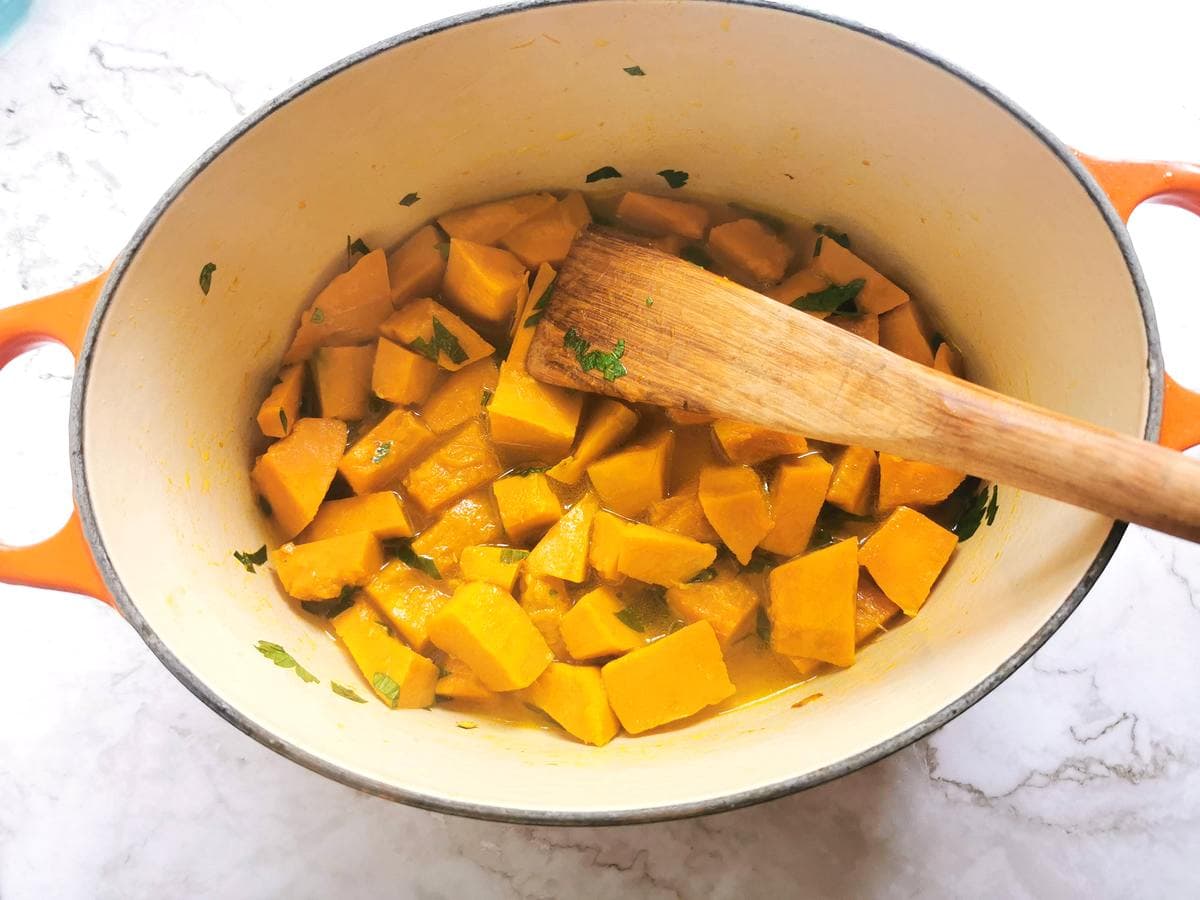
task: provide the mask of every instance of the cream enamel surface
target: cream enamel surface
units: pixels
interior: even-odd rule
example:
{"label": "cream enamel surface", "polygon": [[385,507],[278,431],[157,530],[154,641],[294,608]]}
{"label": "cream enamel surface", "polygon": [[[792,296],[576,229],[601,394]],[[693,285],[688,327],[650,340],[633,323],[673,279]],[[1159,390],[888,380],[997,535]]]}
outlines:
{"label": "cream enamel surface", "polygon": [[[84,459],[98,527],[117,575],[149,625],[181,662],[228,705],[291,744],[341,769],[432,800],[510,810],[596,812],[692,804],[796,778],[862,752],[917,724],[986,678],[1044,624],[1082,577],[1108,533],[1110,522],[1036,498],[1003,491],[998,523],[964,546],[921,616],[868,649],[854,668],[822,680],[823,701],[792,710],[806,689],[680,730],[620,741],[598,752],[545,732],[489,725],[461,732],[454,712],[391,712],[376,704],[357,707],[266,664],[252,646],[259,638],[280,642],[319,677],[362,686],[351,665],[332,643],[293,614],[268,576],[247,577],[229,555],[261,544],[261,525],[245,472],[257,445],[251,417],[289,337],[285,327],[343,261],[343,235],[362,235],[370,246],[389,245],[442,209],[527,188],[580,185],[585,172],[612,163],[627,176],[596,187],[659,187],[658,168],[687,169],[697,190],[830,221],[850,231],[866,257],[913,292],[961,346],[981,383],[1132,434],[1142,433],[1147,402],[1146,341],[1134,288],[1113,235],[1078,181],[1038,138],[984,96],[928,63],[841,27],[768,9],[707,4],[612,3],[532,10],[478,22],[385,51],[313,88],[243,135],[182,191],[133,257],[99,330],[84,407]],[[791,90],[850,55],[860,64],[840,73],[840,95]],[[620,68],[654,45],[661,76],[632,80]],[[195,274],[210,258],[219,265],[210,296],[199,294]],[[512,97],[538,98],[519,115],[488,115]],[[410,189],[424,198],[409,210],[395,204]]]}

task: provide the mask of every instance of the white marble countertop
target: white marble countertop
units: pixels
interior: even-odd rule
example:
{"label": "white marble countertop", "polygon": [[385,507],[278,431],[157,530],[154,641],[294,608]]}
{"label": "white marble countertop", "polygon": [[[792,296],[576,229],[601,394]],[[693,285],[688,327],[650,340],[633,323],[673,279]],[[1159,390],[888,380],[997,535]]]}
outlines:
{"label": "white marble countertop", "polygon": [[[1020,672],[957,721],[878,765],[804,794],[736,813],[664,825],[580,830],[502,826],[430,814],[363,796],[283,760],[221,721],[174,680],[113,611],[85,598],[0,586],[0,894],[3,898],[244,897],[858,896],[1109,897],[1196,895],[1200,832],[1200,549],[1133,528],[1081,609]],[[478,3],[365,0],[339,5],[268,0],[191,4],[125,0],[35,0],[30,17],[0,50],[0,306],[33,298],[101,271],[175,175],[246,113],[309,72],[383,36]],[[1169,0],[1148,0],[1087,19],[1045,1],[978,5],[851,0],[816,4],[923,44],[993,82],[1068,142],[1099,155],[1200,159],[1200,60],[1193,49],[1200,16]],[[0,373],[0,542],[51,532],[67,510],[65,413],[71,365],[66,352],[41,350]],[[1168,362],[1179,379],[1200,387],[1200,354],[1186,352],[1200,334],[1193,259],[1200,248],[1200,220],[1163,208],[1138,212],[1132,230],[1157,302]]]}

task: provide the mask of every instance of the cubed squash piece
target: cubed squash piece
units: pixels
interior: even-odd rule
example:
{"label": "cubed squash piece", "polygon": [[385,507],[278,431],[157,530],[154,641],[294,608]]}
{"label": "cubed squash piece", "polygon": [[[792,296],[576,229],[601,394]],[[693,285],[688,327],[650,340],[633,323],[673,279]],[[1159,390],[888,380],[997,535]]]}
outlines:
{"label": "cubed squash piece", "polygon": [[508,232],[500,241],[501,245],[515,255],[526,267],[533,269],[543,264],[559,264],[566,256],[574,239],[582,229],[591,222],[591,216],[585,201],[579,192],[571,192],[553,206],[531,217]]}
{"label": "cubed squash piece", "polygon": [[526,570],[532,573],[551,576],[575,583],[584,582],[587,572],[589,539],[593,520],[600,504],[595,496],[589,493],[585,495],[551,527],[534,548],[526,561]]}
{"label": "cubed squash piece", "polygon": [[396,492],[384,491],[338,500],[328,501],[322,504],[311,524],[305,529],[304,536],[305,541],[316,541],[356,532],[368,532],[383,540],[413,536],[413,524],[406,511],[402,498]]}
{"label": "cubed squash piece", "polygon": [[505,531],[514,542],[523,543],[542,534],[562,517],[563,509],[545,474],[540,472],[531,472],[527,474],[513,474],[497,480],[492,487]]}
{"label": "cubed squash piece", "polygon": [[810,542],[817,518],[824,503],[834,468],[818,454],[812,454],[796,460],[779,463],[771,483],[770,499],[775,521],[774,527],[759,544],[764,550],[789,557],[803,553]]}
{"label": "cubed squash piece", "polygon": [[583,395],[579,392],[538,382],[520,368],[506,363],[501,368],[498,384],[487,408],[493,442],[525,457],[547,459],[560,459],[568,453],[574,439],[582,408]]}
{"label": "cubed squash piece", "polygon": [[323,417],[354,421],[361,419],[367,414],[375,351],[374,345],[356,346],[321,347],[314,352],[310,363],[319,407]]}
{"label": "cubed squash piece", "polygon": [[860,571],[856,597],[855,632],[856,643],[860,645],[867,640],[885,629],[885,625],[901,614],[900,608],[887,597],[867,573]]}
{"label": "cubed squash piece", "polygon": [[557,658],[566,660],[570,656],[561,637],[561,622],[563,617],[572,606],[565,581],[549,576],[522,572],[519,578],[518,600],[521,607],[529,616]]}
{"label": "cubed squash piece", "polygon": [[858,316],[842,315],[831,315],[825,320],[829,323],[876,344],[880,344],[880,331],[879,316],[871,313],[866,313]]}
{"label": "cubed squash piece", "polygon": [[523,561],[528,555],[527,551],[515,548],[490,545],[476,545],[464,548],[460,557],[460,569],[464,580],[488,582],[512,593]]}
{"label": "cubed squash piece", "polygon": [[827,501],[853,515],[863,516],[871,514],[878,475],[878,463],[875,451],[859,446],[849,446],[842,451],[834,465],[833,473],[826,496]]}
{"label": "cubed squash piece", "polygon": [[965,478],[965,473],[932,464],[907,459],[887,453],[879,453],[879,493],[877,506],[878,510],[890,510],[900,506],[928,506],[944,501]]}
{"label": "cubed squash piece", "polygon": [[334,632],[346,647],[357,666],[380,698],[392,708],[420,708],[430,706],[434,700],[438,669],[433,662],[410,649],[390,634],[387,627],[378,620],[376,613],[367,602],[359,601],[332,620]]}
{"label": "cubed squash piece", "polygon": [[668,234],[648,239],[648,245],[656,249],[674,256],[679,256],[682,252],[687,243],[686,239],[678,235],[672,234]]}
{"label": "cubed squash piece", "polygon": [[933,366],[934,358],[931,346],[932,333],[914,303],[906,303],[881,315],[879,321],[879,342],[886,349],[926,366]]}
{"label": "cubed squash piece", "polygon": [[270,446],[256,462],[252,472],[252,481],[257,491],[268,503],[283,535],[289,538],[299,533],[314,517],[336,473],[345,448],[348,431],[346,424],[340,420],[308,418],[297,421],[289,435]]}
{"label": "cubed squash piece", "polygon": [[300,600],[319,600],[337,598],[345,587],[363,585],[383,564],[382,548],[378,539],[368,532],[359,532],[303,544],[286,543],[271,554],[271,562],[284,589],[290,596]]}
{"label": "cubed squash piece", "polygon": [[361,494],[379,491],[395,483],[435,440],[433,435],[419,418],[407,410],[397,409],[387,415],[348,449],[337,466],[338,470],[356,493]]}
{"label": "cubed squash piece", "polygon": [[429,394],[439,374],[439,367],[425,356],[407,349],[381,336],[378,341],[371,378],[371,387],[376,396],[393,403],[406,406],[421,403]]}
{"label": "cubed squash piece", "polygon": [[526,282],[527,272],[525,265],[513,254],[505,250],[452,237],[442,293],[447,302],[465,315],[494,325],[504,323],[515,314],[517,296],[520,289]]}
{"label": "cubed squash piece", "polygon": [[618,615],[626,606],[609,587],[600,586],[580,597],[569,611],[562,617],[561,634],[570,656],[578,661],[622,654],[642,645],[644,641],[642,634],[622,622]]}
{"label": "cubed squash piece", "polygon": [[674,424],[681,426],[704,425],[710,424],[716,419],[712,415],[680,409],[667,409],[665,412],[667,419]]}
{"label": "cubed squash piece", "polygon": [[635,650],[606,664],[600,671],[610,704],[624,728],[632,735],[691,715],[732,695],[735,689],[729,677],[720,646],[711,624],[706,621],[699,621],[644,647]]}
{"label": "cubed squash piece", "polygon": [[704,620],[710,623],[722,647],[727,647],[754,631],[761,598],[748,579],[740,578],[738,568],[727,561],[716,566],[717,576],[707,581],[677,585],[668,589],[666,595],[668,606],[675,615],[688,624]]}
{"label": "cubed squash piece", "polygon": [[457,570],[459,560],[464,549],[471,545],[495,542],[503,536],[503,530],[489,490],[482,490],[460,500],[441,514],[435,521],[413,540],[412,547],[415,553],[432,559],[443,577],[447,577]]}
{"label": "cubed squash piece", "polygon": [[585,426],[573,452],[550,469],[546,475],[564,484],[576,484],[583,478],[588,466],[619,445],[632,433],[638,422],[638,416],[632,409],[619,401],[598,396],[594,401]]}
{"label": "cubed squash piece", "polygon": [[698,481],[677,490],[669,497],[652,504],[647,513],[647,523],[658,528],[703,542],[716,543],[722,539],[707,519],[698,494]]}
{"label": "cubed squash piece", "polygon": [[449,376],[441,385],[436,388],[421,408],[421,416],[427,427],[435,434],[440,435],[448,433],[468,421],[482,415],[495,390],[499,375],[498,367],[493,359],[486,358],[463,368]]}
{"label": "cubed squash piece", "polygon": [[774,651],[786,656],[815,659],[841,666],[849,666],[854,662],[856,593],[858,580],[858,544],[856,539],[850,538],[792,560],[771,570],[769,577],[771,636],[771,646]]}
{"label": "cubed squash piece", "polygon": [[675,444],[670,464],[668,480],[668,489],[671,494],[679,493],[688,486],[694,489],[698,481],[699,473],[704,467],[717,461],[720,457],[716,447],[712,428],[706,424],[675,428]]}
{"label": "cubed squash piece", "polygon": [[859,258],[852,252],[828,237],[817,240],[818,251],[809,267],[832,282],[843,285],[862,278],[865,283],[855,299],[858,309],[863,312],[881,314],[907,303],[909,299],[908,294]]}
{"label": "cubed squash piece", "polygon": [[445,674],[440,677],[436,684],[436,696],[469,701],[485,701],[494,698],[496,694],[484,686],[478,678],[464,662],[454,657],[448,657],[443,667]]}
{"label": "cubed squash piece", "polygon": [[698,492],[699,501],[709,522],[725,544],[743,565],[747,564],[759,543],[773,527],[774,521],[766,490],[758,473],[748,466],[714,466],[705,467],[700,474]]}
{"label": "cubed squash piece", "polygon": [[708,210],[700,205],[631,191],[624,194],[616,208],[616,218],[622,223],[634,229],[654,235],[675,234],[691,240],[702,240],[707,232],[710,218]]}
{"label": "cubed squash piece", "polygon": [[909,616],[915,615],[927,599],[934,583],[946,565],[957,544],[957,537],[925,516],[907,507],[900,507],[890,514],[881,527],[869,537],[862,547],[861,562],[883,592]]}
{"label": "cubed squash piece", "polygon": [[483,244],[494,244],[519,224],[534,215],[555,205],[557,199],[549,193],[533,193],[485,203],[445,213],[438,218],[438,224],[450,237]]}
{"label": "cubed squash piece", "polygon": [[668,430],[660,430],[646,440],[610,455],[588,466],[587,472],[592,485],[600,496],[604,506],[626,517],[636,517],[646,510],[650,505],[666,496],[668,468],[674,446],[674,433]]}
{"label": "cubed squash piece", "polygon": [[624,579],[617,567],[625,532],[633,523],[606,510],[601,510],[595,515],[588,553],[588,561],[599,577],[608,582],[616,582]]}
{"label": "cubed squash piece", "polygon": [[791,261],[793,253],[791,247],[761,222],[752,218],[745,218],[714,226],[710,231],[707,244],[710,254],[722,267],[741,280],[760,285],[773,284],[782,279]]}
{"label": "cubed squash piece", "polygon": [[617,565],[619,573],[643,582],[670,587],[687,581],[712,564],[716,556],[716,547],[648,525],[632,524],[624,533]]}
{"label": "cubed squash piece", "polygon": [[754,465],[780,456],[801,454],[807,452],[808,446],[805,437],[776,431],[757,425],[726,419],[720,419],[712,424],[713,432],[721,448],[732,463],[743,465]]}
{"label": "cubed squash piece", "polygon": [[414,233],[388,255],[387,262],[390,280],[391,299],[393,306],[399,306],[413,298],[433,296],[439,292],[446,265],[446,258],[439,246],[443,241],[435,226],[426,225]]}
{"label": "cubed squash piece", "polygon": [[383,336],[404,347],[422,355],[428,360],[449,371],[454,372],[490,356],[494,351],[493,347],[459,317],[432,299],[424,298],[410,301],[380,324],[379,331]]}
{"label": "cubed squash piece", "polygon": [[507,691],[525,688],[541,674],[554,657],[541,634],[510,593],[494,585],[481,582],[470,582],[458,587],[450,600],[433,618],[430,624],[430,636],[436,646],[466,663],[486,687],[495,691]]}
{"label": "cubed squash piece", "polygon": [[408,473],[403,482],[409,497],[427,514],[456,500],[497,477],[504,470],[480,421],[476,420],[468,423]]}
{"label": "cubed squash piece", "polygon": [[934,357],[934,368],[945,373],[961,378],[965,378],[965,367],[962,354],[948,342],[944,340],[937,347]]}
{"label": "cubed squash piece", "polygon": [[256,420],[262,434],[267,437],[280,438],[287,436],[298,419],[302,399],[305,371],[304,365],[295,364],[284,368],[258,412]]}
{"label": "cubed squash piece", "polygon": [[284,360],[285,365],[307,360],[318,346],[356,344],[375,339],[377,328],[392,311],[386,259],[382,250],[375,250],[362,256],[349,271],[335,277],[318,295],[311,306],[302,315],[300,325]]}
{"label": "cubed squash piece", "polygon": [[606,745],[619,731],[619,724],[609,704],[599,668],[555,662],[551,664],[525,692],[526,700],[551,717],[571,735],[582,742],[596,746]]}
{"label": "cubed squash piece", "polygon": [[425,653],[429,646],[429,624],[432,618],[449,600],[448,594],[429,575],[398,560],[392,560],[366,583],[364,590],[398,634],[414,649]]}
{"label": "cubed squash piece", "polygon": [[517,314],[514,318],[511,331],[512,343],[506,360],[507,364],[524,370],[529,346],[532,341],[538,321],[553,295],[553,287],[557,273],[550,265],[542,263],[538,268],[533,282],[524,298],[524,302],[518,304]]}
{"label": "cubed squash piece", "polygon": [[[807,295],[825,290],[830,284],[829,279],[817,271],[809,268],[799,270],[784,280],[779,284],[764,291],[764,295],[776,300],[781,303],[789,306]],[[818,318],[827,318],[830,314],[826,312],[814,312],[810,314]]]}

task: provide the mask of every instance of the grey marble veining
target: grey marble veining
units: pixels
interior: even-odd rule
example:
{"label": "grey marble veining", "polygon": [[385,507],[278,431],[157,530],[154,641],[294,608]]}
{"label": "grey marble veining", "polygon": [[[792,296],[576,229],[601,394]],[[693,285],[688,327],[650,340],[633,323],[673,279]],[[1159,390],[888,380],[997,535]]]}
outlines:
{"label": "grey marble veining", "polygon": [[[781,897],[1195,897],[1200,832],[1200,549],[1132,528],[1105,575],[1077,613],[1034,659],[985,700],[943,730],[868,769],[810,792],[737,813],[664,825],[579,830],[502,826],[423,813],[355,793],[284,761],[220,721],[170,676],[113,611],[83,598],[0,586],[0,898],[245,897]],[[133,0],[35,0],[32,16],[0,50],[0,306],[32,298],[100,272],[176,174],[243,115],[312,70],[383,36],[475,4],[362,0],[351,7],[285,2],[170,4]],[[942,5],[856,0],[823,8],[867,21],[923,44],[989,79],[1070,142],[1099,154],[1200,158],[1199,65],[1190,47],[1198,16],[1164,0],[1138,4],[1140,18],[1093,9],[1084,41],[1074,11],[1026,1],[950,15]],[[43,350],[14,362],[0,377],[0,541],[50,532],[67,511],[64,420],[71,365],[63,352]],[[1169,365],[1181,380],[1200,385],[1200,318],[1192,269],[1200,225],[1182,214],[1138,212],[1133,232],[1157,301]]]}

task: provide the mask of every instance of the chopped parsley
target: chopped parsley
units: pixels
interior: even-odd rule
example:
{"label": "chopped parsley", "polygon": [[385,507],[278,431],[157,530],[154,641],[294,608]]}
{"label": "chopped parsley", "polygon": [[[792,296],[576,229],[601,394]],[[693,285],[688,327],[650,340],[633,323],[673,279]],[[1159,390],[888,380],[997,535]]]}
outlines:
{"label": "chopped parsley", "polygon": [[489,387],[485,387],[482,389],[481,406],[486,408],[490,403],[495,393]]}
{"label": "chopped parsley", "polygon": [[199,275],[199,286],[206,297],[209,293],[211,288],[212,276],[216,269],[216,264],[212,262],[208,262],[202,268]]}
{"label": "chopped parsley", "polygon": [[325,320],[325,315],[322,309],[318,307],[314,307],[310,316],[310,324],[322,324]]}
{"label": "chopped parsley", "polygon": [[814,259],[820,256],[824,239],[824,236],[818,236],[814,244],[813,254],[812,255]]}
{"label": "chopped parsley", "polygon": [[556,280],[551,280],[537,301],[532,308],[533,312],[527,317],[524,323],[524,327],[535,327],[542,318],[555,289]]}
{"label": "chopped parsley", "polygon": [[704,249],[698,245],[688,245],[680,253],[680,257],[685,260],[703,268],[707,269],[711,268],[711,259]]}
{"label": "chopped parsley", "polygon": [[442,576],[433,558],[419,555],[414,551],[409,541],[405,539],[396,539],[383,542],[385,551],[411,568],[422,571],[431,577],[440,580]]}
{"label": "chopped parsley", "polygon": [[505,565],[517,563],[529,556],[529,551],[513,548],[503,548],[500,554],[500,563]]}
{"label": "chopped parsley", "polygon": [[664,169],[656,173],[666,181],[670,188],[675,189],[681,188],[687,184],[689,176],[689,172],[671,169]]}
{"label": "chopped parsley", "polygon": [[330,681],[331,689],[337,695],[357,703],[364,704],[369,702],[359,695],[354,689],[334,681]]}
{"label": "chopped parsley", "polygon": [[611,351],[591,349],[589,344],[573,328],[569,328],[564,335],[563,342],[564,346],[573,351],[584,373],[597,370],[609,383],[629,373],[621,361],[625,351],[625,340],[618,340]]}
{"label": "chopped parsley", "polygon": [[267,549],[265,545],[258,550],[251,553],[239,551],[234,551],[233,556],[246,570],[249,574],[255,574],[255,566],[260,566],[265,564],[267,560]]}
{"label": "chopped parsley", "polygon": [[448,241],[435,243],[435,247],[444,260],[448,259],[450,249],[450,245]]}
{"label": "chopped parsley", "polygon": [[621,172],[612,166],[604,166],[589,173],[585,178],[585,183],[592,183],[603,180],[623,177]]}
{"label": "chopped parsley", "polygon": [[752,573],[760,573],[774,567],[776,564],[772,556],[768,553],[757,548],[753,553],[748,563],[742,567],[742,571]]}
{"label": "chopped parsley", "polygon": [[286,412],[284,409],[280,408],[279,411],[279,417],[283,431],[286,434],[288,430],[288,420]]}
{"label": "chopped parsley", "polygon": [[818,234],[829,238],[843,247],[849,249],[850,247],[850,239],[846,233],[837,231],[829,226],[819,223],[814,225],[814,229]]}
{"label": "chopped parsley", "polygon": [[292,668],[298,676],[307,683],[319,682],[318,678],[302,666],[279,644],[267,641],[261,640],[256,643],[256,649],[265,657],[281,668]]}
{"label": "chopped parsley", "polygon": [[638,64],[633,66],[625,67],[622,70],[631,76],[640,77],[645,75],[644,71]]}
{"label": "chopped parsley", "polygon": [[331,619],[342,613],[353,605],[353,597],[357,589],[351,585],[347,585],[343,589],[339,597],[322,600],[310,600],[302,601],[300,605],[305,612],[322,618]]}
{"label": "chopped parsley", "polygon": [[388,440],[386,441],[377,441],[375,449],[371,460],[372,464],[379,464],[390,454],[393,447],[393,441]]}
{"label": "chopped parsley", "polygon": [[757,611],[756,622],[756,633],[763,644],[769,645],[771,637],[771,623],[769,617],[764,608],[760,606]]}
{"label": "chopped parsley", "polygon": [[352,267],[352,261],[355,254],[365,255],[371,252],[361,237],[352,241],[349,235],[346,235],[346,243],[347,271]]}
{"label": "chopped parsley", "polygon": [[414,192],[407,193],[399,202],[399,205],[407,207],[411,207],[421,199],[418,193]]}
{"label": "chopped parsley", "polygon": [[836,312],[849,315],[858,315],[858,309],[855,301],[865,284],[865,280],[860,278],[841,285],[832,284],[821,290],[807,294],[798,298],[791,303],[792,308],[809,312]]}
{"label": "chopped parsley", "polygon": [[409,344],[410,349],[421,354],[431,361],[437,362],[440,354],[445,354],[452,362],[457,364],[465,361],[468,355],[459,342],[458,338],[443,325],[435,315],[432,320],[433,337],[429,342],[419,336]]}
{"label": "chopped parsley", "polygon": [[645,299],[645,304],[648,308],[654,306],[654,298],[648,295]]}
{"label": "chopped parsley", "polygon": [[998,512],[998,487],[994,484],[989,491],[987,484],[983,486],[971,498],[950,530],[956,534],[960,542],[964,542],[973,536],[982,524],[992,525]]}
{"label": "chopped parsley", "polygon": [[371,679],[373,687],[382,695],[387,698],[390,706],[395,708],[399,700],[400,686],[395,680],[385,673],[381,672],[375,672]]}
{"label": "chopped parsley", "polygon": [[672,621],[672,615],[665,599],[665,589],[660,587],[649,587],[639,596],[615,614],[619,620],[634,631],[645,632],[652,629],[656,630],[669,631]]}
{"label": "chopped parsley", "polygon": [[512,477],[526,477],[530,475],[546,472],[551,466],[532,466],[521,468],[515,468],[509,471],[500,477],[502,479]]}
{"label": "chopped parsley", "polygon": [[702,583],[710,581],[717,577],[717,572],[715,567],[709,566],[699,572],[691,578],[687,580],[687,584]]}

